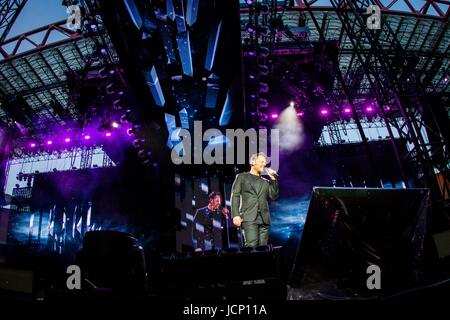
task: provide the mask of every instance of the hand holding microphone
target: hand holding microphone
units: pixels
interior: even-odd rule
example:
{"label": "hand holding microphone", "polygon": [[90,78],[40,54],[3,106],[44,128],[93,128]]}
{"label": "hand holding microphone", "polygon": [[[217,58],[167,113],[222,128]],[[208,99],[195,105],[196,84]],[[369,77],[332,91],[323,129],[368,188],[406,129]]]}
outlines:
{"label": "hand holding microphone", "polygon": [[266,172],[272,180],[276,180],[279,176],[277,172],[274,170],[270,168],[265,167],[265,170]]}
{"label": "hand holding microphone", "polygon": [[228,219],[228,215],[229,211],[228,208],[224,207],[219,207],[219,208],[221,212],[224,216],[224,217]]}

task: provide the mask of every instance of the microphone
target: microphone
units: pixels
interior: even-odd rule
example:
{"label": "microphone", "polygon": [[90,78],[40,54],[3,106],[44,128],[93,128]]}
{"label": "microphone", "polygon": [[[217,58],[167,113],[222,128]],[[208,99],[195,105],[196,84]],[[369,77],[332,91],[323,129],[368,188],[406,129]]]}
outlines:
{"label": "microphone", "polygon": [[[271,172],[271,175],[276,176],[274,177],[279,178],[279,174],[275,171],[271,169],[270,168]],[[268,168],[266,167],[264,168],[267,174],[270,175],[269,172]]]}

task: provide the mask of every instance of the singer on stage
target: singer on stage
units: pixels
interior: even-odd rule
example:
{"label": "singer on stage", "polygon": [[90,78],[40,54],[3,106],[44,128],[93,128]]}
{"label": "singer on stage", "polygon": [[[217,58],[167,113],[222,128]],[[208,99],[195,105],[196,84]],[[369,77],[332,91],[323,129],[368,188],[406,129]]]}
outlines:
{"label": "singer on stage", "polygon": [[[266,245],[268,242],[271,220],[268,203],[268,197],[272,200],[277,200],[279,193],[279,188],[277,179],[278,175],[274,170],[266,167],[267,156],[263,153],[258,153],[251,156],[250,161],[251,168],[249,172],[238,174],[236,177],[232,187],[231,204],[233,223],[237,228],[241,227],[243,232],[245,246],[252,247]],[[265,170],[268,175],[269,180],[260,176]]]}
{"label": "singer on stage", "polygon": [[193,223],[193,246],[196,251],[201,251],[217,249],[224,249],[228,247],[229,242],[228,226],[232,224],[229,221],[229,213],[227,208],[221,206],[222,200],[222,196],[220,192],[211,192],[209,195],[209,201],[207,206],[199,209],[196,212]]}

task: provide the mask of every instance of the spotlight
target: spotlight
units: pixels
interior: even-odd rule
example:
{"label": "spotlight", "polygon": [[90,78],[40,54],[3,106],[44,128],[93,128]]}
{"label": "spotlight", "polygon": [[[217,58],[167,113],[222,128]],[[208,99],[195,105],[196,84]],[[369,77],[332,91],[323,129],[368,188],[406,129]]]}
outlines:
{"label": "spotlight", "polygon": [[90,140],[91,138],[91,136],[89,135],[85,135],[84,138],[86,140]]}
{"label": "spotlight", "polygon": [[259,49],[259,54],[261,58],[265,58],[270,54],[270,50],[266,47],[261,46]]}
{"label": "spotlight", "polygon": [[142,129],[140,125],[133,125],[133,127],[132,127],[135,133],[141,133],[142,131]]}
{"label": "spotlight", "polygon": [[267,121],[268,119],[268,115],[265,113],[259,113],[258,116],[259,116],[259,120],[262,122]]}
{"label": "spotlight", "polygon": [[444,79],[444,82],[448,82],[449,81],[449,77],[446,76]]}
{"label": "spotlight", "polygon": [[304,116],[304,112],[302,111],[301,111],[297,113],[297,116],[302,116],[300,117]]}
{"label": "spotlight", "polygon": [[33,148],[37,147],[36,146],[36,143],[32,142],[31,144],[30,142],[30,147]]}
{"label": "spotlight", "polygon": [[115,89],[114,87],[115,87],[113,83],[111,83],[107,85],[106,88],[106,93],[110,95],[113,95],[111,94],[115,93]]}
{"label": "spotlight", "polygon": [[253,0],[246,0],[247,5],[252,5],[253,4]]}
{"label": "spotlight", "polygon": [[260,93],[264,93],[268,92],[269,88],[268,84],[266,83],[260,82],[259,85],[259,91]]}
{"label": "spotlight", "polygon": [[63,140],[67,143],[71,142],[71,139],[70,138],[66,138]]}
{"label": "spotlight", "polygon": [[259,107],[262,108],[267,108],[269,104],[267,99],[261,98],[259,100]]}
{"label": "spotlight", "polygon": [[351,108],[347,107],[344,108],[344,113],[346,114],[350,114],[351,112]]}
{"label": "spotlight", "polygon": [[385,106],[384,109],[386,111],[390,111],[391,110],[390,106]]}
{"label": "spotlight", "polygon": [[119,110],[122,109],[122,106],[120,105],[121,101],[121,99],[117,99],[113,101],[113,107],[115,110]]}
{"label": "spotlight", "polygon": [[107,137],[107,138],[111,137],[112,133],[111,135],[111,132],[107,132],[105,133],[105,137]]}
{"label": "spotlight", "polygon": [[107,69],[108,68],[104,67],[100,69],[99,72],[99,76],[103,78],[106,78],[107,76]]}
{"label": "spotlight", "polygon": [[373,107],[371,106],[367,106],[366,109],[367,113],[368,111],[369,113],[374,111]]}
{"label": "spotlight", "polygon": [[137,139],[133,140],[132,144],[135,148],[139,148],[143,147],[143,146],[145,142],[145,140],[143,139]]}
{"label": "spotlight", "polygon": [[329,111],[327,110],[329,109],[323,108],[320,110],[320,114],[323,115],[328,115]]}
{"label": "spotlight", "polygon": [[114,121],[114,123],[113,121],[111,125],[113,129],[114,127],[115,129],[119,128],[119,124],[118,123]]}
{"label": "spotlight", "polygon": [[128,129],[127,131],[128,135],[133,135],[141,132],[141,126],[139,125],[134,125],[134,126]]}
{"label": "spotlight", "polygon": [[295,106],[295,102],[293,101],[290,102],[290,107],[294,107]]}
{"label": "spotlight", "polygon": [[272,119],[277,119],[278,118],[278,114],[276,113],[272,113],[271,116]]}
{"label": "spotlight", "polygon": [[106,54],[107,52],[106,48],[101,48],[100,51],[102,54]]}
{"label": "spotlight", "polygon": [[125,114],[122,115],[120,119],[121,122],[124,123],[131,122],[131,118],[132,110],[128,109],[129,110],[126,110]]}
{"label": "spotlight", "polygon": [[268,66],[264,65],[258,65],[259,74],[260,76],[264,76],[268,75],[269,71],[269,70]]}
{"label": "spotlight", "polygon": [[147,154],[145,150],[143,149],[138,152],[138,157],[142,159],[145,158]]}
{"label": "spotlight", "polygon": [[52,145],[53,143],[53,141],[52,140],[48,140],[47,143],[47,145]]}

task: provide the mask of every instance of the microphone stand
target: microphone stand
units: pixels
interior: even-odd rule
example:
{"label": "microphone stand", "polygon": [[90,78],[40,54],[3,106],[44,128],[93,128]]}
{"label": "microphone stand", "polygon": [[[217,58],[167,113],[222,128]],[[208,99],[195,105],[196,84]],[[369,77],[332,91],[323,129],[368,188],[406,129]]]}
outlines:
{"label": "microphone stand", "polygon": [[226,239],[227,249],[230,248],[229,231],[229,225],[228,221],[229,219],[229,214],[225,215],[222,213],[222,210],[227,207],[220,207],[219,210],[220,210],[220,214],[225,218],[225,223],[226,233],[225,231]]}

